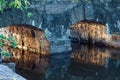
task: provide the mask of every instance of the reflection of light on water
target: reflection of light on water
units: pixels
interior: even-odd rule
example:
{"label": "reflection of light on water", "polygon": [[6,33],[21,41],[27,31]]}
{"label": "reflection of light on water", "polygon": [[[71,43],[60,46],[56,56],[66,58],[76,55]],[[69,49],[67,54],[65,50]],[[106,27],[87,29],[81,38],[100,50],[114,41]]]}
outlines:
{"label": "reflection of light on water", "polygon": [[108,51],[108,50],[103,48],[91,47],[83,45],[79,47],[77,46],[76,48],[74,45],[73,51],[71,56],[74,61],[80,63],[90,64],[102,66],[105,66],[106,62],[106,59],[109,57],[111,57],[110,51]]}
{"label": "reflection of light on water", "polygon": [[[16,64],[16,68],[19,69],[19,68],[22,69],[36,72],[41,74],[45,74],[46,69],[49,65],[49,55],[45,54],[43,55],[40,53],[30,51],[22,49],[15,48],[15,49],[7,47],[6,47],[10,52],[12,56],[12,58],[15,62]],[[10,60],[8,59],[8,61],[12,61]]]}
{"label": "reflection of light on water", "polygon": [[[72,45],[73,49],[72,54],[71,52],[59,54],[53,54],[50,56],[46,55],[48,56],[41,55],[38,53],[32,52],[25,50],[24,49],[23,53],[21,49],[15,49],[13,53],[13,55],[17,58],[17,67],[20,67],[31,70],[37,72],[35,73],[39,72],[39,75],[36,77],[40,80],[41,80],[41,76],[40,74],[44,75],[44,79],[47,80],[75,80],[73,79],[80,80],[89,80],[86,78],[91,78],[91,80],[103,80],[104,78],[107,80],[109,80],[109,76],[110,77],[115,75],[113,75],[114,73],[117,78],[120,74],[119,72],[120,66],[120,59],[119,50],[117,51],[118,50],[107,49],[103,47],[94,47],[82,45]],[[33,73],[28,73],[28,71],[25,72],[29,75],[31,75],[29,79],[27,80],[31,79],[32,76],[33,78]],[[34,78],[34,79],[31,80],[39,80]],[[97,76],[100,79],[96,79]],[[107,74],[107,76],[105,75],[103,74]],[[25,73],[24,71],[23,74]],[[72,60],[71,58],[72,56]]]}

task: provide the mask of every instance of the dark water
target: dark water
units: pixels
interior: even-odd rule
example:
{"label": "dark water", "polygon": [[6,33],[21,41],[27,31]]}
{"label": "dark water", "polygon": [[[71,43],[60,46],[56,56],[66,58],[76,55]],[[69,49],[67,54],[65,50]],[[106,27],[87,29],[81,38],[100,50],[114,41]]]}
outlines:
{"label": "dark water", "polygon": [[118,49],[107,48],[101,47],[94,47],[83,45],[77,45],[73,44],[72,47],[73,48],[72,52],[68,52],[55,54],[50,55],[50,57],[48,57],[42,56],[40,60],[42,62],[38,63],[42,65],[39,65],[40,69],[38,69],[38,73],[36,70],[31,71],[27,70],[17,69],[17,72],[22,75],[29,80],[120,80],[120,50]]}

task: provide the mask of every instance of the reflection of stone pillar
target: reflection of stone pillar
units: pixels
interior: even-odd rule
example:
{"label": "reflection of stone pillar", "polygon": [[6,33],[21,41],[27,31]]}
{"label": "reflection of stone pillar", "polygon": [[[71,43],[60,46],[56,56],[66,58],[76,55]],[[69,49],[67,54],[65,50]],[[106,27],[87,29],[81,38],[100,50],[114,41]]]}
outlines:
{"label": "reflection of stone pillar", "polygon": [[109,70],[113,70],[116,69],[117,61],[117,59],[108,58],[106,61],[108,61],[106,63],[106,67],[105,68]]}
{"label": "reflection of stone pillar", "polygon": [[46,79],[55,80],[61,80],[65,79],[66,76],[67,78],[66,74],[68,74],[67,69],[71,62],[70,54],[66,53],[68,54],[60,54],[51,56],[51,62],[50,60],[51,66],[47,69],[46,73],[45,77],[46,75]]}

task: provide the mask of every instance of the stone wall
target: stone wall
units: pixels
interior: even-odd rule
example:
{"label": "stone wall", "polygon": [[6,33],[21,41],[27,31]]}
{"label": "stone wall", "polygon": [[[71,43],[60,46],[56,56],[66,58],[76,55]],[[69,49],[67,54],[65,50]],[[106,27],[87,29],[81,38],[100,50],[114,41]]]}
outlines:
{"label": "stone wall", "polygon": [[[119,13],[119,0],[102,0],[94,1],[96,0],[85,2],[87,1],[81,2],[81,0],[29,0],[31,4],[28,9],[24,10],[20,10],[14,9],[5,10],[4,13],[0,13],[0,27],[8,26],[12,24],[27,24],[31,25],[33,21],[34,23],[35,21],[35,26],[40,27],[38,26],[42,23],[44,23],[44,19],[46,19],[45,21],[47,25],[47,20],[50,20],[50,16],[48,19],[48,15],[53,14],[53,15],[56,14],[68,14],[69,19],[67,23],[74,24],[79,21],[84,20],[83,14],[84,16],[85,14],[86,19],[90,20],[92,19],[100,21],[104,23],[104,24],[108,24],[110,31],[111,32],[119,31],[119,20],[120,22]],[[30,12],[34,13],[33,14],[33,16],[29,17],[27,17],[27,13]],[[44,24],[42,24],[42,28],[49,27],[49,25],[47,26]],[[85,8],[85,12],[84,14],[84,10]]]}
{"label": "stone wall", "polygon": [[82,21],[80,22],[79,22],[71,26],[70,31],[71,34],[70,35],[71,41],[79,43],[86,43],[92,45],[107,46],[109,47],[120,48],[120,36],[116,34],[109,34],[108,35],[106,26],[98,22],[86,21]]}
{"label": "stone wall", "polygon": [[17,42],[18,43],[17,48],[24,50],[28,50],[34,52],[44,54],[49,54],[50,50],[50,46],[49,42],[46,38],[45,33],[44,31],[35,27],[27,25],[15,25],[6,27],[0,29],[0,34],[3,34],[7,37],[9,37],[13,36]]}
{"label": "stone wall", "polygon": [[106,30],[106,27],[102,24],[96,22],[88,21],[83,21],[79,22],[74,25],[69,29],[71,29],[71,33],[70,38],[75,39],[76,39],[81,42],[85,43],[96,44],[100,42],[101,43],[105,43],[107,38],[108,38]]}
{"label": "stone wall", "polygon": [[5,36],[9,38],[9,37],[13,36],[17,42],[18,44],[16,48],[12,48],[11,46],[5,46],[6,51],[10,51],[9,52],[11,56],[11,58],[9,59],[4,57],[3,62],[15,62],[16,64],[16,68],[21,69],[23,69],[31,71],[35,71],[41,74],[44,74],[45,73],[45,69],[48,67],[49,63],[48,61],[49,61],[50,48],[50,44],[48,40],[46,39],[45,32],[42,30],[32,26],[28,25],[11,25],[13,26],[9,26],[2,28],[0,28],[0,34],[4,34]]}

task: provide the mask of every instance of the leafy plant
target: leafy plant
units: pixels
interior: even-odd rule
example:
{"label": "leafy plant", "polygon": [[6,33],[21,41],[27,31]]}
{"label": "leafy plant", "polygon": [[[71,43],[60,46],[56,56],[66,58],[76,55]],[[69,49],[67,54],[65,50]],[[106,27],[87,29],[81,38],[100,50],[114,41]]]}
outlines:
{"label": "leafy plant", "polygon": [[27,9],[30,4],[29,0],[0,0],[0,12],[3,12],[4,9],[12,8],[16,8],[21,10],[26,9]]}
{"label": "leafy plant", "polygon": [[4,49],[5,44],[6,45],[9,46],[13,46],[11,47],[16,48],[17,44],[17,42],[13,37],[7,38],[2,34],[0,36],[0,43],[1,55],[2,57],[6,57],[9,58],[10,57],[10,53]]}
{"label": "leafy plant", "polygon": [[1,53],[2,58],[3,56],[9,58],[10,58],[10,53],[6,51],[2,50]]}

